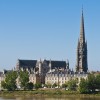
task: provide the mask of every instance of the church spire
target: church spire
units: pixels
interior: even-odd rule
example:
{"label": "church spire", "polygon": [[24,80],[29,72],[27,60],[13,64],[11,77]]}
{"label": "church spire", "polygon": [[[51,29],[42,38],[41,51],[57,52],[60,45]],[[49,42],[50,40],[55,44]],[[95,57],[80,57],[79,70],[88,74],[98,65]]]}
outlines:
{"label": "church spire", "polygon": [[80,42],[83,43],[85,42],[85,35],[84,24],[84,20],[83,11],[83,7],[82,10],[81,21],[80,34]]}
{"label": "church spire", "polygon": [[88,68],[87,57],[87,42],[85,42],[85,36],[84,23],[83,10],[82,8],[81,24],[80,31],[80,37],[78,41],[77,52],[77,61],[76,68],[76,72],[87,72]]}

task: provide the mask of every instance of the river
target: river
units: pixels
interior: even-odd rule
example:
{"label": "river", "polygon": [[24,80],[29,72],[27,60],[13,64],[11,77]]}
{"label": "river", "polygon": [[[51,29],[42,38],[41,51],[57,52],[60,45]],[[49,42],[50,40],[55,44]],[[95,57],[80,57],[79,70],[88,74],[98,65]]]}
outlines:
{"label": "river", "polygon": [[0,97],[0,100],[100,100],[100,97],[80,97],[82,98],[78,97],[63,97],[65,98],[59,97],[54,97],[56,98],[52,97],[48,98],[50,97]]}

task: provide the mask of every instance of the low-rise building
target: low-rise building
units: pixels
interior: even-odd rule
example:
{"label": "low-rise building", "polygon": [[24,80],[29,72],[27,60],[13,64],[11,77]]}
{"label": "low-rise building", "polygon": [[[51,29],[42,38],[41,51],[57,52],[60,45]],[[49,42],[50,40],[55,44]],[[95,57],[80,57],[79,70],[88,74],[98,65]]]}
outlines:
{"label": "low-rise building", "polygon": [[0,90],[2,90],[1,83],[4,79],[4,75],[5,76],[3,72],[0,72]]}
{"label": "low-rise building", "polygon": [[17,64],[16,65],[16,71],[21,71],[19,70],[24,71],[28,71],[29,73],[29,81],[33,83],[34,84],[38,83],[45,84],[45,77],[48,72],[52,72],[50,71],[54,69],[56,68],[56,69],[60,68],[64,70],[69,68],[69,62],[64,61],[60,61],[48,60],[43,60],[39,59],[41,60],[18,60]]}
{"label": "low-rise building", "polygon": [[68,70],[58,71],[55,70],[55,71],[50,72],[46,74],[45,80],[45,84],[49,85],[48,84],[54,85],[52,84],[58,84],[56,85],[61,86],[69,81],[73,79],[77,79],[79,84],[80,81],[82,77],[83,78],[86,79],[88,74],[86,73],[76,73],[72,71]]}

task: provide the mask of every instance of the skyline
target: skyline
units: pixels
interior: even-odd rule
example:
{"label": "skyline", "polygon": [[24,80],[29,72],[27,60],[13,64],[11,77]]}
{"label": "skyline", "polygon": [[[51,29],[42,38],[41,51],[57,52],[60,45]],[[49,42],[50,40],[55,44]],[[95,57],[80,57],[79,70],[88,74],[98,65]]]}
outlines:
{"label": "skyline", "polygon": [[78,0],[78,2],[76,2],[72,0],[62,0],[64,1],[58,0],[52,0],[48,1],[44,0],[39,0],[35,1],[31,0],[30,1],[26,0],[14,0],[16,1],[11,0],[7,1],[8,0],[4,0],[0,1],[0,14],[1,12],[0,21],[0,44],[1,48],[0,53],[0,70],[5,69],[11,69],[16,66],[17,60],[18,59],[35,59],[39,60],[41,57],[41,59],[64,60],[69,60],[69,67],[75,69],[76,61],[76,52],[78,40],[80,32],[81,15],[82,9],[82,3],[83,5],[84,20],[85,32],[85,36],[87,41],[88,53],[88,66],[89,70],[96,70],[94,71],[100,70],[99,65],[100,65],[99,61],[100,57],[99,55],[100,47],[99,45],[97,45],[100,41],[99,36],[100,38],[100,33],[99,35],[100,30],[99,26],[100,26],[99,18],[100,14],[98,13],[100,9],[99,5],[100,1],[98,0],[96,1],[98,2],[87,0]]}

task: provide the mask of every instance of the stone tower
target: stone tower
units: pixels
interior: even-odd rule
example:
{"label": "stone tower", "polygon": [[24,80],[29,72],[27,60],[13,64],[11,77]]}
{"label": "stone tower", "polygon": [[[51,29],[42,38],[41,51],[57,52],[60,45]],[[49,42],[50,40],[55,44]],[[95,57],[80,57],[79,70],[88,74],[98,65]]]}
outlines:
{"label": "stone tower", "polygon": [[82,12],[81,21],[80,34],[80,38],[78,39],[77,52],[77,59],[76,72],[87,72],[88,68],[87,59],[87,42],[85,40],[85,33],[84,26],[84,22],[83,9]]}

